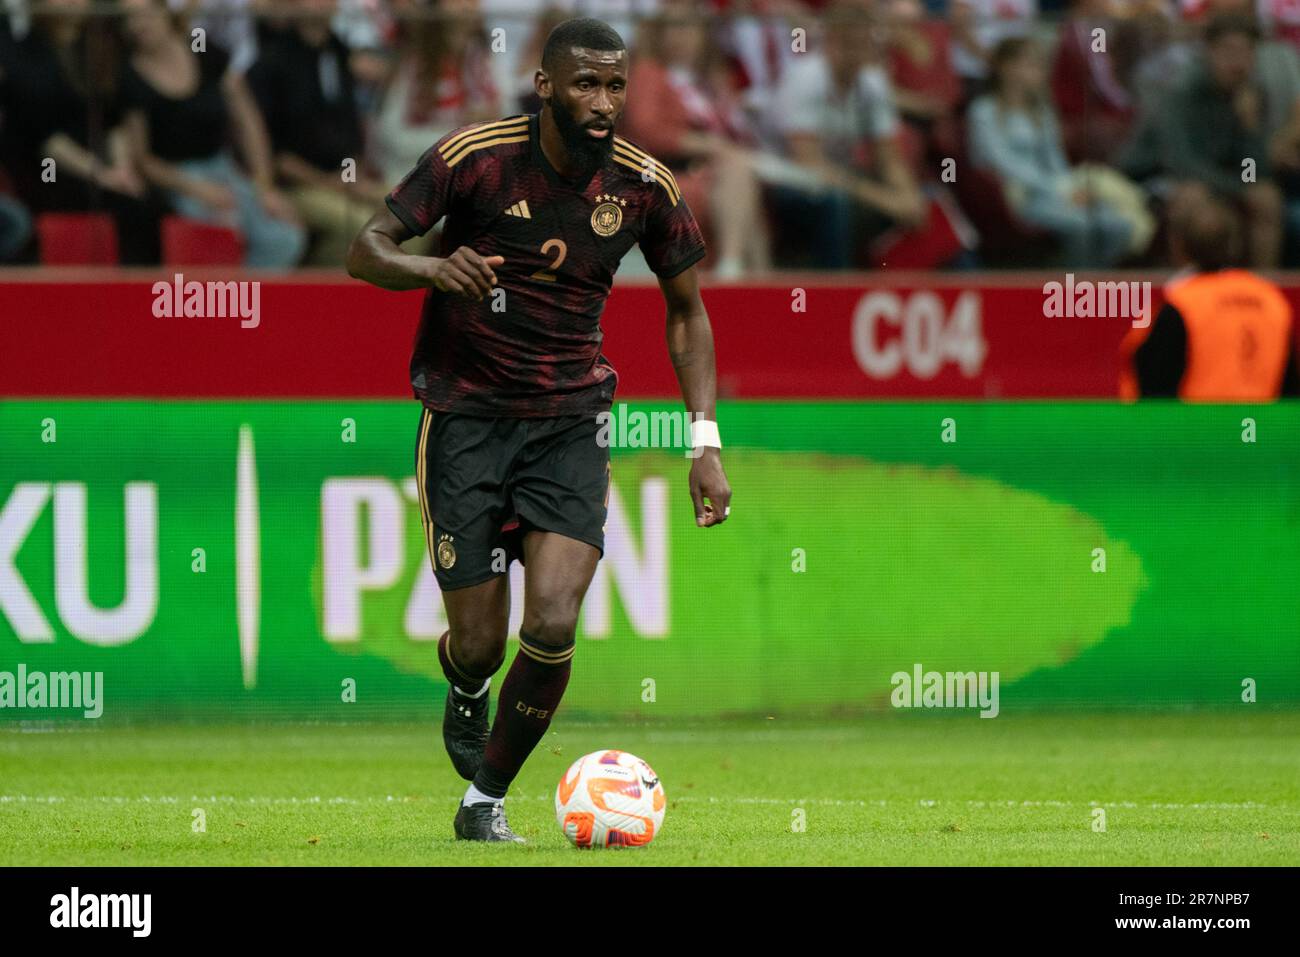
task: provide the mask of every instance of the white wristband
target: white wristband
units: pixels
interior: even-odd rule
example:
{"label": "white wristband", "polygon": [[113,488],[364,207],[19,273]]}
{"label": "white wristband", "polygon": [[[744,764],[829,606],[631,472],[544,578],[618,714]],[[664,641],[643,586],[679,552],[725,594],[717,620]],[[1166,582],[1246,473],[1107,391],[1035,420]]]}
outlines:
{"label": "white wristband", "polygon": [[712,420],[692,420],[691,425],[691,444],[693,448],[708,447],[721,448],[720,435],[717,422]]}

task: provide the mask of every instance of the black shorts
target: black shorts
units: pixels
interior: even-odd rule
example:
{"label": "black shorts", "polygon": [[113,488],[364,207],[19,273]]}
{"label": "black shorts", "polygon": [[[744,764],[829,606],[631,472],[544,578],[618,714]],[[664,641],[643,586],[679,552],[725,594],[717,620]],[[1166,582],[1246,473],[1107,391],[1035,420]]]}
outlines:
{"label": "black shorts", "polygon": [[427,545],[440,588],[444,591],[472,586],[507,572],[510,560],[523,561],[523,535],[532,528],[557,533],[593,545],[603,555],[609,489],[610,461],[608,445],[597,442],[600,425],[595,414],[542,418],[486,418],[422,409],[417,435],[416,475]]}

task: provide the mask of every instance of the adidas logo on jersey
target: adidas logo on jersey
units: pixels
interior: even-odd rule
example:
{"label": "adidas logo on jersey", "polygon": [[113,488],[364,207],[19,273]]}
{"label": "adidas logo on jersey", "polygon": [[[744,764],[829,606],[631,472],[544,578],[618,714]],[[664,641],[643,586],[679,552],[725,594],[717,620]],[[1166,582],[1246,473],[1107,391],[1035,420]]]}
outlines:
{"label": "adidas logo on jersey", "polygon": [[505,210],[505,214],[527,219],[531,219],[531,214],[526,200],[521,200]]}

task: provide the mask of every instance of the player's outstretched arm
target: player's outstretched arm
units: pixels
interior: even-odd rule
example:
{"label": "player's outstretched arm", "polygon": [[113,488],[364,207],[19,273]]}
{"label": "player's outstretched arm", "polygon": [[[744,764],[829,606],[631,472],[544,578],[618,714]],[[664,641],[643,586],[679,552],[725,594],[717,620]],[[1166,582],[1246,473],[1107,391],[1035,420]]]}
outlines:
{"label": "player's outstretched arm", "polygon": [[505,262],[501,256],[483,257],[464,245],[447,258],[421,256],[404,252],[399,245],[414,235],[386,206],[369,220],[350,244],[346,262],[349,275],[385,289],[397,291],[431,287],[480,300],[489,295],[497,280],[493,268]]}
{"label": "player's outstretched arm", "polygon": [[[660,278],[659,282],[667,307],[666,335],[668,348],[686,406],[693,422],[716,423],[716,373],[713,338],[709,319],[700,294],[696,268],[692,266],[670,278]],[[710,527],[724,522],[730,510],[731,490],[721,463],[720,447],[695,445],[699,453],[694,459],[689,474],[690,492],[695,511],[697,526]]]}

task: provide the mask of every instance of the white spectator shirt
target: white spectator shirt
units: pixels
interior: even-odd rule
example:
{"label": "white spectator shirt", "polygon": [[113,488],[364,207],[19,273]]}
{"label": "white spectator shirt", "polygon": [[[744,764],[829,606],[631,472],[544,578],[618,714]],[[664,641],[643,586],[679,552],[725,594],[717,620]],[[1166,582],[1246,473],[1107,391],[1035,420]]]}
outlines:
{"label": "white spectator shirt", "polygon": [[[972,9],[976,20],[974,36],[986,51],[990,51],[1004,39],[1015,36],[1026,36],[1032,32],[1038,15],[1038,0],[953,0],[953,3]],[[987,72],[986,63],[954,41],[951,48],[953,66],[958,75],[967,78],[983,78]]]}
{"label": "white spectator shirt", "polygon": [[893,137],[899,129],[899,120],[893,100],[893,90],[885,68],[875,65],[863,67],[847,91],[834,90],[829,64],[823,55],[808,53],[797,59],[786,72],[774,102],[774,117],[783,135],[812,134],[822,139],[825,156],[834,162],[851,163],[856,145],[864,138],[875,142]]}
{"label": "white spectator shirt", "polygon": [[187,0],[168,0],[168,6],[174,12],[185,12],[187,8],[192,9],[188,30],[201,27],[205,32],[205,46],[210,45],[218,46],[230,55],[230,69],[241,74],[247,71],[257,59],[257,41],[253,20],[250,13],[251,0],[201,0],[193,5]]}

